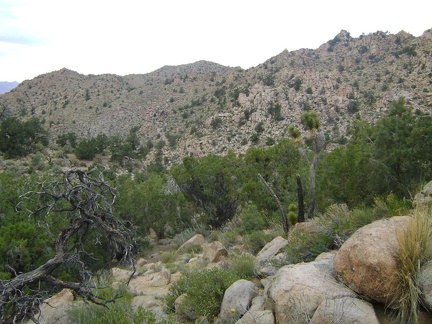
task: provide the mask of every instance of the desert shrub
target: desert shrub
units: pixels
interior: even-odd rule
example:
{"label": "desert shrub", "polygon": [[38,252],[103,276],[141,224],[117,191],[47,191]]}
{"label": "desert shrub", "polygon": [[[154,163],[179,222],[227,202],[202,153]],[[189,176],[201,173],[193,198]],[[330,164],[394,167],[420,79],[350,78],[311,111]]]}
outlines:
{"label": "desert shrub", "polygon": [[397,253],[399,264],[397,274],[399,281],[398,289],[400,293],[397,299],[393,301],[392,305],[397,311],[397,318],[400,323],[418,323],[418,314],[421,298],[421,293],[418,282],[418,277],[420,272],[420,268],[428,261],[432,259],[432,215],[431,211],[423,210],[416,210],[406,230],[399,229],[397,232],[397,239],[400,247]]}
{"label": "desert shrub", "polygon": [[[122,324],[145,323],[151,324],[156,323],[165,323],[164,321],[158,320],[153,313],[140,307],[136,310],[133,310],[131,306],[131,301],[133,296],[125,291],[121,291],[122,297],[115,300],[115,303],[110,304],[106,307],[94,304],[81,304],[68,311],[68,315],[75,323],[110,324]],[[106,298],[113,298],[119,293],[110,288],[102,289],[98,292]]]}
{"label": "desert shrub", "polygon": [[186,249],[186,251],[188,254],[192,254],[194,255],[202,252],[203,249],[202,246],[201,246],[197,244],[194,244],[190,246]]}
{"label": "desert shrub", "polygon": [[229,269],[230,269],[236,273],[238,277],[243,279],[250,280],[254,278],[255,276],[255,258],[251,255],[242,255],[233,259],[229,267]]}
{"label": "desert shrub", "polygon": [[267,234],[263,231],[254,231],[244,236],[244,243],[248,251],[254,255],[256,255],[266,244],[272,240],[275,236],[271,234]]}
{"label": "desert shrub", "polygon": [[308,233],[302,229],[299,229],[292,232],[289,239],[289,245],[284,249],[285,258],[285,262],[289,264],[293,264],[303,262],[309,262],[314,260],[318,255],[331,249],[334,240],[332,235],[324,231],[312,234]]}
{"label": "desert shrub", "polygon": [[261,230],[265,228],[266,223],[263,215],[258,209],[256,205],[252,204],[247,204],[243,209],[240,215],[241,224],[240,231],[243,234]]}
{"label": "desert shrub", "polygon": [[234,271],[215,268],[213,269],[201,271],[193,271],[189,273],[184,273],[181,279],[177,281],[171,286],[167,295],[164,300],[169,309],[174,310],[174,302],[181,294],[187,294],[188,298],[184,306],[189,308],[198,316],[204,316],[211,318],[218,315],[225,291],[230,285],[240,278],[238,276]]}
{"label": "desert shrub", "polygon": [[172,263],[176,260],[178,256],[175,250],[169,250],[171,251],[166,251],[162,253],[160,257],[160,261],[165,264]]}

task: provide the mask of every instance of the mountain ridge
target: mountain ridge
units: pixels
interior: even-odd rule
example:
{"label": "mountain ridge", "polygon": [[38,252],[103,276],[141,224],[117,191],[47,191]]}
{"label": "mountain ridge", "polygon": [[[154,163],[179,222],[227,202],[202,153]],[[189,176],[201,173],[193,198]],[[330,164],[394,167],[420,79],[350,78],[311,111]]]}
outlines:
{"label": "mountain ridge", "polygon": [[358,113],[367,121],[373,122],[387,113],[391,101],[403,95],[411,107],[430,113],[432,108],[432,33],[429,29],[417,38],[403,31],[396,34],[378,32],[354,38],[346,31],[342,30],[339,34],[316,49],[285,50],[255,67],[245,70],[239,67],[228,67],[204,60],[193,63],[176,66],[164,66],[150,73],[120,76],[112,74],[94,75],[83,75],[65,68],[24,81],[12,91],[0,96],[0,105],[6,108],[7,115],[25,119],[34,116],[40,117],[53,138],[63,133],[74,132],[81,137],[92,137],[102,133],[111,136],[117,135],[125,136],[131,128],[138,127],[142,143],[164,141],[163,154],[167,163],[176,163],[184,156],[192,154],[198,156],[210,153],[223,154],[231,149],[240,154],[252,145],[268,146],[287,135],[286,129],[290,125],[301,126],[301,116],[304,111],[314,109],[322,120],[324,130],[332,142],[342,142]]}

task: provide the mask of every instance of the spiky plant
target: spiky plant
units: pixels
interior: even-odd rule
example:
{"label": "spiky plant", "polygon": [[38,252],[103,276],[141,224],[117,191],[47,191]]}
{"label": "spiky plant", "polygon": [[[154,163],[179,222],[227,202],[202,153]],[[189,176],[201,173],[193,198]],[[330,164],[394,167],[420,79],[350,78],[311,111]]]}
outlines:
{"label": "spiky plant", "polygon": [[397,299],[393,301],[392,305],[397,311],[397,318],[400,323],[418,323],[418,312],[421,301],[418,279],[421,267],[428,261],[432,259],[432,216],[430,210],[422,209],[424,210],[415,210],[411,220],[408,226],[405,230],[398,230],[397,237],[399,245],[398,258],[400,263],[397,274],[399,281],[399,289],[400,293]]}

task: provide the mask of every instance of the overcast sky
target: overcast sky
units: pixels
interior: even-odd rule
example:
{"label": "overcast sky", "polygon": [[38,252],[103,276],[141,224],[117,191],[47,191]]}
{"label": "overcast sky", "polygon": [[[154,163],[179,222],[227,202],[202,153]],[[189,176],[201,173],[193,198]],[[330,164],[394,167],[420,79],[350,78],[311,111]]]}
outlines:
{"label": "overcast sky", "polygon": [[98,74],[111,73],[120,75],[148,73],[166,65],[180,65],[202,60],[212,61],[223,65],[247,68],[257,65],[287,49],[291,51],[303,48],[316,48],[331,39],[343,29],[349,31],[354,38],[380,30],[395,33],[403,30],[419,37],[425,30],[432,28],[432,0],[401,0],[373,0],[354,1],[342,0],[268,0],[264,1],[246,0],[103,0],[0,0],[0,81],[21,81],[65,67],[83,74]]}

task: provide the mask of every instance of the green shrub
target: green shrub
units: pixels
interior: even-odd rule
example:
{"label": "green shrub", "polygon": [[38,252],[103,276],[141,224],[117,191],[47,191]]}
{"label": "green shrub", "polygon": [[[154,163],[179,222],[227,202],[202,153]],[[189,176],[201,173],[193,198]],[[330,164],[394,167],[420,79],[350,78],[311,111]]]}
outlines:
{"label": "green shrub", "polygon": [[287,264],[293,264],[303,262],[308,262],[312,261],[320,254],[327,251],[332,247],[334,239],[333,236],[328,233],[324,232],[319,232],[311,234],[306,232],[302,229],[297,229],[291,233],[288,246],[286,247],[284,252],[286,256],[286,260],[285,260]]}
{"label": "green shrub", "polygon": [[[168,323],[157,319],[156,316],[151,312],[146,310],[141,307],[134,311],[131,306],[132,295],[128,292],[122,291],[123,296],[115,300],[115,302],[107,305],[107,307],[93,304],[81,304],[68,311],[68,316],[76,323],[109,324],[123,324],[146,323],[150,324],[157,323]],[[118,292],[110,288],[98,290],[98,293],[105,298],[112,299]]]}
{"label": "green shrub", "polygon": [[265,228],[266,223],[263,215],[258,209],[256,205],[252,204],[247,204],[243,209],[240,215],[241,224],[240,231],[243,234],[261,230]]}
{"label": "green shrub", "polygon": [[255,276],[255,258],[251,255],[241,255],[241,256],[234,258],[231,263],[229,267],[238,277],[244,279],[248,280],[252,280]]}
{"label": "green shrub", "polygon": [[262,231],[255,231],[244,236],[244,242],[246,247],[248,251],[254,255],[255,255],[269,242],[275,237],[271,234],[267,234]]}
{"label": "green shrub", "polygon": [[240,278],[238,276],[233,270],[225,270],[217,268],[213,268],[213,269],[201,271],[195,271],[183,274],[182,278],[173,284],[170,288],[168,294],[164,299],[166,304],[169,309],[174,310],[174,301],[181,295],[186,293],[188,297],[185,307],[191,308],[197,316],[205,316],[210,319],[218,315],[225,291],[230,285]]}
{"label": "green shrub", "polygon": [[172,251],[166,251],[162,253],[160,257],[160,261],[165,264],[169,263],[173,263],[177,258],[178,256],[175,250],[170,250]]}

